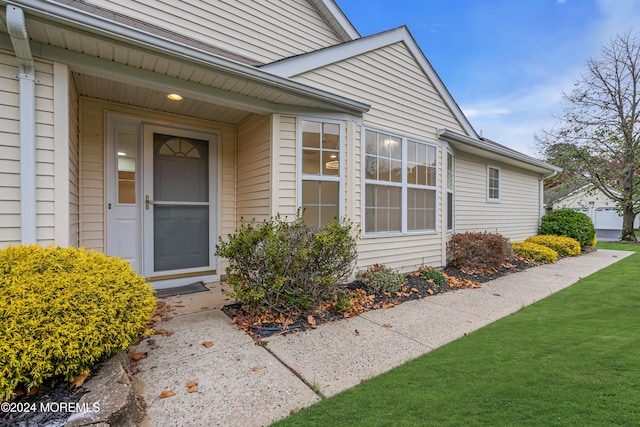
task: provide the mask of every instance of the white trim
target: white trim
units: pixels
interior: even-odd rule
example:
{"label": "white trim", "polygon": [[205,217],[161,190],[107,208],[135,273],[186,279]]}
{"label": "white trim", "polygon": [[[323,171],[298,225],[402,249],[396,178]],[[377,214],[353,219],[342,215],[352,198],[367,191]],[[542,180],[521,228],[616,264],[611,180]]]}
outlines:
{"label": "white trim", "polygon": [[[338,182],[338,212],[339,218],[343,218],[346,212],[344,204],[344,190],[345,192],[344,182],[347,171],[346,169],[345,146],[345,126],[343,121],[331,120],[317,117],[299,116],[296,123],[297,128],[296,137],[296,172],[297,178],[296,183],[297,187],[296,196],[296,207],[302,208],[302,181],[309,181]],[[329,123],[338,125],[340,130],[339,141],[339,159],[340,163],[338,176],[324,175],[311,175],[303,174],[302,169],[302,122],[304,121],[319,123]]]}
{"label": "white trim", "polygon": [[496,143],[492,143],[457,133],[447,129],[439,129],[438,132],[440,138],[458,150],[485,157],[489,157],[490,154],[495,154],[507,158],[499,161],[504,163],[508,163],[505,159],[511,159],[518,162],[509,162],[521,168],[541,174],[545,177],[550,177],[563,170],[562,169],[524,154],[500,145]]}
{"label": "white trim", "polygon": [[334,0],[311,0],[321,14],[344,41],[360,38],[360,35],[356,29],[348,19]]}
{"label": "white trim", "polygon": [[404,43],[409,50],[446,104],[465,131],[472,137],[478,138],[477,134],[468,120],[418,45],[406,26],[394,29],[356,40],[286,59],[262,66],[261,69],[265,70],[282,77],[292,77],[375,50],[400,42]]}
{"label": "white trim", "polygon": [[[271,117],[271,126],[270,161],[271,165],[270,170],[270,181],[271,195],[269,203],[270,203],[270,216],[274,217],[278,214],[280,206],[280,141],[280,135],[281,115],[277,114],[273,114]],[[236,142],[236,151],[238,145]],[[237,173],[237,166],[236,168],[236,175]],[[236,177],[236,184],[237,182],[237,175]]]}
{"label": "white trim", "polygon": [[[487,195],[486,193],[487,202],[492,203],[501,203],[502,189],[501,191],[502,177],[501,168],[498,166],[487,164],[486,171]],[[490,172],[491,168],[498,171],[498,197],[494,198],[490,197],[491,190],[490,179]]]}
{"label": "white trim", "polygon": [[[445,202],[446,206],[445,211],[445,226],[444,228],[446,232],[454,232],[455,228],[455,162],[455,156],[453,152],[449,148],[445,148],[445,157],[446,169],[445,182],[443,186],[445,190]],[[448,210],[449,208],[448,195],[450,192],[452,195],[452,221],[451,228],[449,228],[448,219]],[[452,159],[452,185],[451,190],[448,186],[449,170],[448,156],[450,155]]]}
{"label": "white trim", "polygon": [[[397,236],[428,234],[437,234],[440,229],[440,219],[438,214],[439,210],[441,193],[438,186],[439,174],[441,171],[439,157],[439,147],[438,143],[401,135],[372,127],[363,127],[361,134],[361,165],[366,165],[366,131],[368,130],[398,138],[401,142],[402,157],[401,161],[402,167],[402,173],[401,182],[391,182],[368,179],[366,177],[365,167],[361,166],[361,230],[363,237],[374,237]],[[400,208],[401,222],[401,227],[400,231],[379,232],[366,232],[366,184],[399,187],[401,187],[401,204]],[[435,158],[436,162],[435,170],[436,180],[435,185],[431,186],[427,185],[408,184],[407,179],[407,162],[408,164],[407,147],[409,141],[435,148],[436,152]],[[408,230],[408,209],[407,198],[408,188],[428,190],[435,191],[434,210],[434,229]]]}
{"label": "white trim", "polygon": [[54,61],[53,66],[54,128],[54,207],[55,205],[54,220],[55,227],[54,234],[54,243],[64,248],[70,244],[70,202],[69,139],[69,70],[67,65]]}

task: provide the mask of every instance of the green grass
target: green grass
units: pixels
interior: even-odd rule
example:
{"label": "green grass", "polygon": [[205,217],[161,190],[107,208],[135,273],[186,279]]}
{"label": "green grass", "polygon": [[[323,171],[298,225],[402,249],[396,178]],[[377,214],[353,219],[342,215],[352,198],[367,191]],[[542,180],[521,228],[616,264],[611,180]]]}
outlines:
{"label": "green grass", "polygon": [[585,426],[640,425],[640,245],[629,245],[600,243],[598,247],[604,249],[634,250],[635,254],[582,280],[577,284],[465,337],[282,420],[276,426],[417,426],[440,425],[463,426]]}

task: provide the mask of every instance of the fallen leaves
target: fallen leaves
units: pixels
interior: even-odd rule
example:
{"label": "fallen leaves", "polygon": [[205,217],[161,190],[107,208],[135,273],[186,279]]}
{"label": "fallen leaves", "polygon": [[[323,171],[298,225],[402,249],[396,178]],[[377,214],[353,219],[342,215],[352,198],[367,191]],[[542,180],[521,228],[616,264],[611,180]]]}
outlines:
{"label": "fallen leaves", "polygon": [[262,370],[263,368],[264,370],[264,366],[255,366],[257,367],[253,367],[252,370],[253,372],[257,372]]}
{"label": "fallen leaves", "polygon": [[203,346],[207,348],[211,348],[213,346],[213,342],[209,341],[206,341],[202,343]]}
{"label": "fallen leaves", "polygon": [[176,395],[173,391],[167,390],[165,390],[160,393],[159,398],[162,399],[168,398]]}
{"label": "fallen leaves", "polygon": [[143,359],[147,358],[147,353],[145,352],[139,352],[137,353],[133,353],[129,355],[132,361],[136,362]]}
{"label": "fallen leaves", "polygon": [[70,388],[76,388],[82,386],[87,378],[88,378],[89,374],[88,373],[86,374],[76,375],[70,385]]}
{"label": "fallen leaves", "polygon": [[198,391],[198,383],[195,381],[191,381],[186,384],[187,389],[187,393],[194,393]]}
{"label": "fallen leaves", "polygon": [[392,328],[392,325],[388,323],[384,323],[383,326],[386,328]]}
{"label": "fallen leaves", "polygon": [[312,328],[315,328],[317,323],[316,323],[314,316],[310,315],[307,317],[307,321]]}
{"label": "fallen leaves", "polygon": [[165,329],[159,329],[155,331],[156,336],[157,335],[161,335],[167,337],[171,336],[176,332],[172,331],[169,331]]}

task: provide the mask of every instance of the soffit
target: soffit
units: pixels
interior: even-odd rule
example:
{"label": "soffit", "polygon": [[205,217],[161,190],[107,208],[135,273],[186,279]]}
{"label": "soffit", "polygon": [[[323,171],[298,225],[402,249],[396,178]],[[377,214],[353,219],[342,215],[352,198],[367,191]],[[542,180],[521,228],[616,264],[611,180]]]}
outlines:
{"label": "soffit", "polygon": [[147,109],[234,125],[239,124],[253,114],[245,110],[232,108],[227,106],[203,101],[186,97],[179,101],[172,101],[168,99],[165,92],[142,87],[74,71],[74,78],[79,95],[91,98]]}

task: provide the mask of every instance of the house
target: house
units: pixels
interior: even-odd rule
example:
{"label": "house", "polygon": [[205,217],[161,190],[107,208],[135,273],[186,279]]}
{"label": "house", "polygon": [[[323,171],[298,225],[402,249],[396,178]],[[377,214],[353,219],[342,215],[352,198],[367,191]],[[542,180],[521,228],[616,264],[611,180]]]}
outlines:
{"label": "house", "polygon": [[333,0],[199,0],[175,3],[153,0],[0,0],[0,245],[30,243],[81,246],[124,258],[158,288],[201,280],[218,280],[226,263],[215,258],[215,244],[237,228],[243,219],[263,220],[274,215],[293,216],[302,206],[308,225],[321,225],[337,215],[353,219],[362,228],[358,246],[360,268],[376,263],[407,269],[423,264],[439,266],[446,264],[446,241],[453,232],[478,231],[497,232],[517,241],[535,233],[542,213],[543,180],[558,169],[477,135],[405,26],[362,38]]}
{"label": "house", "polygon": [[[587,214],[591,219],[596,230],[622,230],[623,221],[623,217],[616,209],[616,203],[607,196],[600,190],[589,184],[582,184],[563,188],[559,186],[550,189],[545,192],[545,203],[549,210],[558,209],[572,209]],[[636,217],[634,221],[634,228],[640,228],[640,217]]]}

